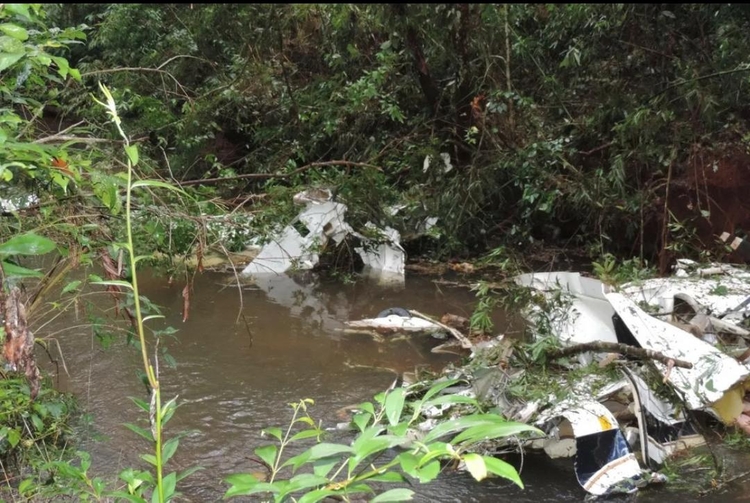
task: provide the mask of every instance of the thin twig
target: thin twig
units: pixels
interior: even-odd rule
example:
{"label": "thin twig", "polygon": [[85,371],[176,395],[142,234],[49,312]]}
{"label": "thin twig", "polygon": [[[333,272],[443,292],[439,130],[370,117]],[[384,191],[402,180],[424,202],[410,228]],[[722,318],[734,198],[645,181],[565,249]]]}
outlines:
{"label": "thin twig", "polygon": [[690,369],[694,365],[690,362],[669,357],[660,352],[655,351],[648,349],[631,346],[624,344],[599,341],[596,342],[586,343],[568,347],[553,352],[547,355],[548,360],[553,360],[577,354],[591,351],[598,352],[610,352],[617,353],[641,359],[646,359],[655,360],[669,366],[671,361],[677,367]]}
{"label": "thin twig", "polygon": [[307,170],[315,167],[338,166],[353,166],[374,169],[382,172],[381,167],[365,163],[342,160],[336,160],[336,161],[316,162],[305,165],[288,173],[257,173],[245,174],[229,177],[225,177],[191,180],[180,182],[180,186],[184,186],[213,183],[238,180],[243,179],[265,179],[274,178],[279,179],[288,178]]}

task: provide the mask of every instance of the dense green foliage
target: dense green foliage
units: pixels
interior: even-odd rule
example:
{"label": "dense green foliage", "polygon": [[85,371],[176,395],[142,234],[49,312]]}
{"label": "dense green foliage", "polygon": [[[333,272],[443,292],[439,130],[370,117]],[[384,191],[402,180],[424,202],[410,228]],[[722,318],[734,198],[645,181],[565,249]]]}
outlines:
{"label": "dense green foliage", "polygon": [[[750,172],[747,86],[750,75],[750,9],[743,5],[468,5],[75,4],[71,5],[0,4],[0,298],[34,275],[42,279],[26,300],[31,315],[47,293],[74,295],[88,283],[105,285],[129,323],[129,339],[142,353],[144,378],[154,400],[136,403],[150,419],[150,430],[131,425],[155,453],[143,455],[151,471],[124,470],[116,489],[89,475],[86,455],[73,468],[60,461],[45,465],[43,473],[57,474],[53,482],[34,478],[18,489],[27,495],[116,496],[135,501],[170,500],[185,472],[161,472],[177,448],[178,439],[161,440],[161,427],[176,409],[175,401],[162,403],[152,361],[167,354],[147,352],[160,333],[144,331],[144,317],[151,306],[137,294],[135,261],[202,253],[216,242],[224,252],[244,249],[248,237],[266,234],[295,213],[290,196],[304,186],[331,187],[349,207],[349,221],[358,229],[367,221],[397,227],[408,241],[428,217],[438,217],[436,229],[413,249],[441,256],[486,254],[488,262],[507,265],[515,250],[535,241],[584,247],[599,261],[594,268],[607,281],[642,273],[645,260],[660,256],[663,273],[671,251],[690,256],[710,247],[717,234],[750,225]],[[19,448],[57,444],[69,412],[45,387],[32,404],[19,380],[4,378],[0,454],[6,460],[22,457]],[[359,411],[360,445],[374,440],[373,450],[335,452],[341,462],[351,464],[346,483],[363,482],[351,470],[370,456],[400,444],[423,403],[406,403],[415,414],[403,424],[404,395],[388,394],[378,412]],[[235,495],[272,490],[280,500],[300,488],[280,479],[264,485],[250,475],[233,479]],[[475,476],[490,471],[516,480],[515,472],[470,452],[444,451],[434,456],[463,460]],[[422,479],[435,475],[430,450],[402,456],[401,472]],[[480,305],[471,321],[474,330],[491,332],[494,301],[488,284],[479,288]],[[301,489],[348,492],[336,476],[316,472]],[[97,264],[105,277],[62,282],[69,269]],[[24,257],[55,251],[59,260],[44,274]],[[281,446],[267,461],[274,478],[281,461]],[[616,268],[615,256],[641,258]],[[538,345],[531,359],[546,351]],[[179,185],[185,190],[160,190]]]}
{"label": "dense green foliage", "polygon": [[[714,176],[723,159],[745,154],[747,140],[748,8],[742,5],[361,5],[181,5],[142,5],[62,6],[56,16],[66,24],[88,23],[90,44],[72,53],[86,86],[101,78],[111,86],[138,138],[149,138],[152,157],[178,179],[199,179],[258,173],[296,173],[278,181],[234,180],[218,185],[225,192],[244,194],[303,184],[337,185],[358,224],[369,218],[388,222],[385,204],[405,204],[414,219],[437,215],[443,236],[441,252],[476,251],[507,243],[518,245],[533,237],[592,246],[591,252],[652,253],[675,240],[688,242],[697,227],[708,225],[715,235],[728,225],[712,202],[711,180],[688,184],[698,166]],[[666,179],[683,180],[696,194],[680,211],[664,212]],[[352,160],[377,166],[380,170],[355,166],[317,167],[297,173],[293,170],[313,161]],[[68,112],[88,117],[86,94],[69,95]],[[660,243],[666,213],[670,239]],[[443,152],[452,169],[443,168]]]}

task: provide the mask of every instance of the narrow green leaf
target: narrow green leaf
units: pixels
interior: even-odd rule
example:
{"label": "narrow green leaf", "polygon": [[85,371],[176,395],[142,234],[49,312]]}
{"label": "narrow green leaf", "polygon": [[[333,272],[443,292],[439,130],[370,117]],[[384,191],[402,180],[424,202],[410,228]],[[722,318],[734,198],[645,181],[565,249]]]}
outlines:
{"label": "narrow green leaf", "polygon": [[484,460],[480,455],[473,453],[469,453],[463,456],[463,460],[465,464],[467,469],[475,479],[475,480],[480,481],[487,477],[487,469]]}
{"label": "narrow green leaf", "polygon": [[205,468],[198,466],[194,466],[196,467],[191,467],[181,472],[177,475],[176,481],[179,482],[189,476],[195,473],[204,469]]}
{"label": "narrow green leaf", "polygon": [[63,289],[61,293],[63,294],[68,293],[75,290],[81,285],[82,281],[78,280],[74,280],[74,281],[69,282]]}
{"label": "narrow green leaf", "polygon": [[392,502],[411,501],[414,495],[414,491],[404,488],[396,488],[387,491],[379,495],[372,499],[370,503],[383,503]]}
{"label": "narrow green leaf", "polygon": [[163,478],[163,487],[164,495],[167,501],[171,499],[175,492],[176,484],[176,473],[172,472],[167,475]]}
{"label": "narrow green leaf", "polygon": [[386,396],[385,405],[386,415],[391,425],[395,425],[399,422],[405,401],[405,396],[406,390],[403,388],[395,388]]}
{"label": "narrow green leaf", "polygon": [[135,182],[131,185],[131,189],[142,187],[164,188],[183,195],[187,194],[181,189],[171,184],[155,180],[140,180]]}
{"label": "narrow green leaf", "polygon": [[91,283],[96,285],[107,286],[117,286],[130,289],[132,290],[132,286],[129,282],[121,280],[102,280],[100,281],[92,281]]}
{"label": "narrow green leaf", "polygon": [[400,473],[396,472],[389,471],[382,474],[373,476],[368,478],[367,480],[370,481],[384,482],[397,483],[405,482],[406,480]]}
{"label": "narrow green leaf", "polygon": [[126,423],[124,426],[135,433],[147,440],[154,443],[154,439],[152,434],[150,431],[130,423]]}
{"label": "narrow green leaf", "polygon": [[42,255],[48,253],[56,248],[55,243],[49,239],[32,233],[25,234],[16,236],[5,242],[0,245],[0,254],[7,255]]}
{"label": "narrow green leaf", "polygon": [[503,438],[527,431],[533,432],[543,436],[543,432],[532,426],[521,423],[513,422],[506,422],[495,424],[483,424],[471,427],[467,429],[453,439],[452,443],[457,444],[463,442],[473,443],[479,441]]}
{"label": "narrow green leaf", "polygon": [[134,397],[129,397],[131,401],[132,401],[142,410],[148,413],[150,413],[150,405],[145,401],[141,399]]}
{"label": "narrow green leaf", "polygon": [[145,499],[139,496],[129,494],[123,491],[116,491],[112,493],[111,492],[111,496],[116,498],[125,500],[131,503],[146,503]]}
{"label": "narrow green leaf", "polygon": [[2,262],[3,271],[7,277],[35,277],[39,278],[44,276],[44,274],[38,271],[21,267],[11,263],[6,262]]}
{"label": "narrow green leaf", "polygon": [[517,471],[513,466],[506,462],[490,456],[482,456],[486,467],[487,471],[491,473],[512,481],[522,489],[525,487]]}
{"label": "narrow green leaf", "polygon": [[179,437],[175,437],[165,442],[162,448],[162,463],[167,463],[175,453],[178,447],[179,443]]}
{"label": "narrow green leaf", "polygon": [[424,408],[435,406],[438,406],[446,404],[467,404],[478,405],[476,398],[460,395],[452,395],[444,395],[425,402],[422,406]]}
{"label": "narrow green leaf", "polygon": [[154,465],[152,466],[157,466],[157,461],[155,456],[151,454],[143,454],[139,457],[150,464]]}
{"label": "narrow green leaf", "polygon": [[445,381],[441,381],[435,384],[427,391],[423,397],[424,402],[428,400],[446,388],[461,382],[461,379],[450,379]]}
{"label": "narrow green leaf", "polygon": [[466,429],[475,426],[486,424],[508,423],[503,417],[495,414],[473,414],[448,421],[437,426],[427,434],[423,440],[425,443],[429,443],[440,438],[445,435]]}
{"label": "narrow green leaf", "polygon": [[297,433],[291,437],[289,441],[292,442],[309,438],[317,437],[321,433],[317,430],[312,429],[308,430],[304,430]]}

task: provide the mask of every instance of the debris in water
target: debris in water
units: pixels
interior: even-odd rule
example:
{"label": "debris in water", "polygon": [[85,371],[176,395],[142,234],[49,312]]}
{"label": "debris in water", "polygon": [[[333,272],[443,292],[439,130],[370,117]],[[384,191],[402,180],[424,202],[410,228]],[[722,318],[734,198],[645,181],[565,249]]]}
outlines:
{"label": "debris in water", "polygon": [[[294,196],[294,203],[306,205],[296,218],[263,247],[251,263],[242,271],[243,275],[256,277],[269,274],[282,274],[292,269],[301,270],[310,270],[319,263],[319,251],[325,248],[329,241],[339,244],[350,234],[355,236],[363,242],[363,246],[355,249],[361,257],[366,267],[366,273],[382,283],[404,283],[404,273],[405,253],[400,244],[400,236],[397,230],[388,227],[381,231],[372,223],[365,224],[368,229],[381,233],[382,239],[376,242],[354,231],[344,219],[347,209],[345,204],[334,201],[330,190],[307,190]],[[301,223],[306,231],[303,235],[294,224]]]}

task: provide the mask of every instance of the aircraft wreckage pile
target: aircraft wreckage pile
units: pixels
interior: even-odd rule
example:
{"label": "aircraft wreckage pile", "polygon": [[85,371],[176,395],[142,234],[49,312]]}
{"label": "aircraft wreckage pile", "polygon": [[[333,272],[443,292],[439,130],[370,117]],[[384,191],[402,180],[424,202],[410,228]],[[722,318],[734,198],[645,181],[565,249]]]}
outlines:
{"label": "aircraft wreckage pile", "polygon": [[[719,263],[703,269],[693,262],[682,259],[672,277],[629,283],[617,289],[574,272],[529,273],[516,277],[516,283],[540,294],[525,312],[539,349],[548,362],[554,361],[559,372],[548,372],[516,357],[515,340],[502,336],[475,344],[459,330],[414,311],[390,310],[374,318],[344,323],[348,332],[366,331],[380,336],[397,333],[426,334],[443,338],[452,335],[460,347],[471,350],[471,364],[445,371],[444,379],[459,379],[470,384],[446,387],[442,392],[465,395],[489,404],[508,420],[533,424],[546,433],[544,438],[513,439],[506,447],[542,449],[551,457],[575,457],[576,475],[581,486],[592,495],[632,492],[650,483],[666,481],[655,470],[677,450],[705,443],[695,411],[750,434],[750,350],[750,271]],[[338,244],[348,235],[355,235],[364,245],[357,249],[369,273],[381,283],[403,284],[405,255],[396,231],[387,227],[376,242],[354,231],[344,220],[346,205],[333,201],[330,194],[315,194],[310,190],[296,195],[295,202],[304,206],[296,220],[279,232],[244,270],[243,275],[252,277],[261,288],[293,269],[312,269],[319,261],[318,251],[330,241]],[[460,414],[446,403],[420,425],[420,430],[427,432],[440,420]],[[295,222],[304,225],[303,233],[294,227]]]}
{"label": "aircraft wreckage pile", "polygon": [[[525,314],[539,343],[545,338],[553,338],[547,357],[557,362],[560,373],[545,373],[531,365],[516,365],[513,340],[502,336],[472,346],[472,364],[446,371],[445,379],[463,379],[470,385],[449,387],[443,392],[463,394],[494,405],[494,410],[509,420],[534,424],[547,434],[545,438],[515,439],[506,446],[542,449],[552,458],[575,456],[575,472],[581,486],[593,496],[633,491],[648,484],[667,480],[655,471],[675,451],[705,443],[694,413],[698,410],[729,426],[736,426],[750,435],[750,398],[744,397],[750,389],[750,331],[743,327],[750,314],[750,272],[727,265],[715,265],[704,269],[687,260],[680,261],[674,277],[648,280],[624,285],[617,290],[595,279],[568,272],[523,274],[515,282],[541,294],[541,301],[528,308]],[[405,331],[447,335],[452,329],[442,324],[388,313],[381,317],[347,323],[351,330],[373,329],[380,334]],[[419,427],[427,432],[442,418],[453,416],[447,405]],[[533,388],[528,383],[544,373],[548,381]]]}

